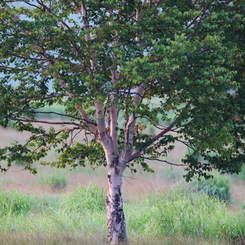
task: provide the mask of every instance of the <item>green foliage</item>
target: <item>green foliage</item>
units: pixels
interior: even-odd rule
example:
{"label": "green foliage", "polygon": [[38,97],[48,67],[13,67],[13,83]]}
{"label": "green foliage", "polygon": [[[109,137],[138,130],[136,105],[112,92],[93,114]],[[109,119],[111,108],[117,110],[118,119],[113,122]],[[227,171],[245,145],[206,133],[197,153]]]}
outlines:
{"label": "green foliage", "polygon": [[230,179],[226,176],[216,176],[207,180],[203,179],[195,181],[193,181],[187,185],[192,191],[202,193],[207,195],[211,197],[217,197],[221,200],[226,202],[230,202],[231,200],[230,183]]}
{"label": "green foliage", "polygon": [[26,196],[21,194],[16,191],[13,191],[5,192],[1,190],[0,191],[0,216],[9,216],[13,215],[14,216],[23,215],[27,215],[31,208],[33,201],[33,200],[30,196]]}
{"label": "green foliage", "polygon": [[[174,148],[175,142],[181,142],[188,148],[188,152],[182,160],[186,167],[186,179],[189,180],[195,176],[210,177],[212,168],[224,173],[239,173],[245,159],[244,99],[245,83],[244,69],[245,49],[244,38],[245,5],[240,1],[215,1],[211,3],[204,1],[182,1],[178,3],[174,1],[93,1],[89,0],[81,2],[77,1],[35,1],[31,2],[23,1],[1,1],[0,6],[0,98],[0,125],[6,127],[10,125],[20,132],[27,131],[32,134],[25,144],[16,143],[0,150],[0,160],[7,163],[0,168],[4,172],[15,161],[26,163],[26,169],[36,173],[31,164],[43,159],[52,148],[58,148],[61,157],[53,164],[61,168],[68,165],[72,168],[89,164],[96,166],[105,165],[108,143],[117,153],[129,168],[132,162],[142,165],[143,169],[151,171],[150,167],[145,163],[145,159],[165,159]],[[38,124],[56,124],[53,128],[42,127]],[[60,116],[59,120],[52,121],[54,115]],[[44,120],[40,115],[53,116]],[[63,109],[59,110],[58,105]]]}

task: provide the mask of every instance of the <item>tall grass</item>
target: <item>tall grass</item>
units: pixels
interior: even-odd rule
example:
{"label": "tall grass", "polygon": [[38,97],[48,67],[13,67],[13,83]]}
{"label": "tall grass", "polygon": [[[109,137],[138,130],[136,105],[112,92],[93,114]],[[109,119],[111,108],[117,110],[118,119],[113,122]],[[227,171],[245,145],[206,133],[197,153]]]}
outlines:
{"label": "tall grass", "polygon": [[33,204],[33,199],[29,196],[24,195],[20,195],[17,191],[2,192],[4,191],[0,190],[0,216],[14,216],[22,214],[26,214],[30,211],[31,207],[32,202]]}
{"label": "tall grass", "polygon": [[66,212],[84,213],[88,211],[88,210],[93,211],[103,211],[105,208],[105,194],[104,189],[99,188],[97,185],[90,184],[89,186],[81,188],[78,188],[74,194],[65,195],[62,199],[60,204],[60,208],[66,210]]}
{"label": "tall grass", "polygon": [[143,234],[147,236],[152,235],[156,237],[163,236],[184,236],[197,237],[217,240],[218,239],[223,239],[230,240],[241,239],[245,237],[245,216],[240,213],[230,213],[227,209],[225,203],[220,201],[219,198],[211,198],[204,194],[193,193],[180,189],[175,189],[163,194],[152,196],[140,204],[140,206],[135,210],[140,210],[138,213],[131,209],[133,205],[129,207],[129,224],[132,230],[136,233]]}
{"label": "tall grass", "polygon": [[[245,218],[244,213],[230,213],[226,205],[217,198],[211,198],[207,195],[196,193],[192,193],[179,188],[174,188],[165,193],[160,193],[149,196],[146,200],[124,204],[128,231],[131,244],[148,245],[168,244],[175,245],[179,244],[198,245],[204,244],[211,245],[243,244],[245,233]],[[0,197],[5,206],[10,208],[0,214],[0,244],[27,244],[62,244],[107,244],[106,233],[106,217],[104,204],[105,196],[104,190],[95,185],[89,185],[88,187],[78,188],[75,193],[61,196],[38,197],[22,195],[17,192],[11,193],[13,198],[2,198],[6,195],[10,195],[10,193],[1,192]],[[18,203],[17,208],[12,203]]]}

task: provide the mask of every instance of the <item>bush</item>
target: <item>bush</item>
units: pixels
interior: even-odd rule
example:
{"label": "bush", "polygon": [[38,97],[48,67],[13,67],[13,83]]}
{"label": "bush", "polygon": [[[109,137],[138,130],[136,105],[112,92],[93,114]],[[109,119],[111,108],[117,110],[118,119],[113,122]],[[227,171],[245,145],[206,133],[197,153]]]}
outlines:
{"label": "bush", "polygon": [[46,185],[55,190],[65,189],[63,188],[67,187],[68,181],[64,174],[56,173],[54,174],[49,175],[39,178],[38,183],[41,185]]}
{"label": "bush", "polygon": [[167,170],[164,170],[164,177],[167,181],[168,180],[176,181],[181,179],[183,175],[182,174],[180,171],[177,171],[173,169],[169,168],[165,169]]}
{"label": "bush", "polygon": [[9,215],[15,215],[26,214],[30,211],[33,201],[33,199],[29,196],[19,194],[17,191],[3,192],[1,189],[0,192],[0,216]]}
{"label": "bush", "polygon": [[189,183],[189,187],[192,191],[196,192],[203,193],[211,197],[217,197],[221,200],[226,202],[230,202],[231,201],[230,182],[229,178],[226,176],[217,176],[207,180],[203,179]]}

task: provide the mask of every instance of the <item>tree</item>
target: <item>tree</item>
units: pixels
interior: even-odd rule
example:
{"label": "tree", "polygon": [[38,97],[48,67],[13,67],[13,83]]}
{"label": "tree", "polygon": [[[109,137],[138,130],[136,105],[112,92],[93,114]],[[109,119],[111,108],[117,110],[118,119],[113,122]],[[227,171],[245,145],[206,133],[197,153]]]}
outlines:
{"label": "tree", "polygon": [[[3,0],[0,4],[1,8],[0,15],[0,70],[1,74],[0,91],[0,122],[3,127],[10,125],[20,132],[27,131],[32,134],[25,144],[16,143],[0,150],[0,157],[7,165],[2,164],[1,170],[6,171],[16,159],[26,162],[26,168],[35,173],[32,163],[45,157],[50,149],[57,148],[60,157],[52,165],[62,168],[68,166],[73,168],[90,164],[94,166],[106,165],[108,172],[108,188],[106,200],[109,243],[114,244],[127,241],[126,229],[121,191],[123,173],[126,167],[136,172],[138,163],[147,171],[151,171],[148,160],[157,160],[165,163],[185,166],[187,181],[196,176],[210,177],[212,168],[224,173],[239,173],[244,161],[244,112],[244,105],[245,5],[240,1],[223,1],[209,0],[182,1],[164,0],[151,1],[83,0],[61,0],[57,1],[39,0],[30,1],[26,0]],[[174,147],[175,142],[182,142],[189,151],[180,163],[170,163],[166,157]],[[64,113],[53,112],[45,112],[45,108],[58,103],[66,108]],[[62,116],[61,121],[43,120],[38,117],[42,113]],[[40,122],[56,126],[46,130],[40,126]],[[155,134],[149,133],[148,127],[156,127]]]}

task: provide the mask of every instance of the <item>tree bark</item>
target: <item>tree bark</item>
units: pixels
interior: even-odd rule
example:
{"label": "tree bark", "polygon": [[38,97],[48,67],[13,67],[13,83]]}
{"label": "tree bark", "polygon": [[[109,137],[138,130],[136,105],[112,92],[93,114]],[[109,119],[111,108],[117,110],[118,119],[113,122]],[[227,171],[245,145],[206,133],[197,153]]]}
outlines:
{"label": "tree bark", "polygon": [[108,187],[106,199],[107,220],[108,232],[108,239],[110,244],[118,244],[127,243],[126,225],[124,213],[123,208],[123,201],[121,192],[122,186],[122,178],[123,172],[125,168],[123,164],[120,164],[119,158],[117,156],[110,164],[108,170]]}

